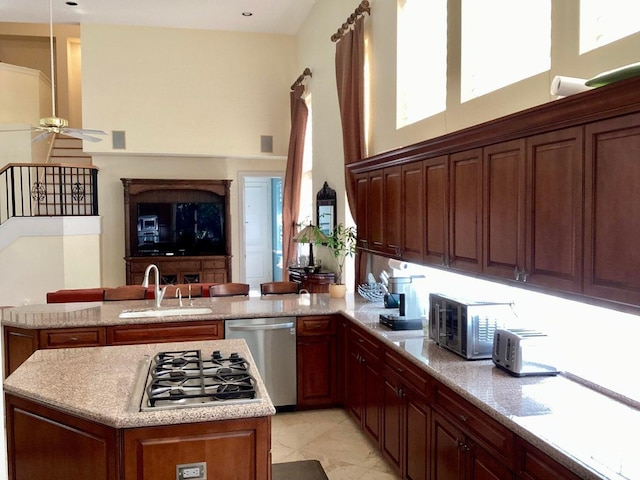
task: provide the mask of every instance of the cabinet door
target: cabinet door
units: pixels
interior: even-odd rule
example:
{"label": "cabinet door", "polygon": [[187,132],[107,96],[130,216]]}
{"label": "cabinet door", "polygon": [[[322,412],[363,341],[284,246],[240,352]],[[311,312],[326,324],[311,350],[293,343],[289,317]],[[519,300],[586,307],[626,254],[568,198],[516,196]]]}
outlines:
{"label": "cabinet door", "polygon": [[476,149],[469,151],[457,153],[450,156],[450,184],[449,261],[449,265],[454,268],[477,272],[481,271],[482,265],[481,257],[482,249],[482,149]]}
{"label": "cabinet door", "polygon": [[529,443],[518,437],[517,440],[517,448],[516,471],[518,479],[531,480],[545,480],[553,478],[555,480],[578,480],[581,478],[576,475]]}
{"label": "cabinet door", "polygon": [[384,210],[385,206],[384,191],[384,175],[382,170],[369,173],[367,222],[368,236],[368,247],[375,250],[383,251],[384,243],[384,224],[385,214]]}
{"label": "cabinet door", "polygon": [[380,439],[382,401],[382,392],[383,382],[380,370],[380,363],[366,354],[364,354],[362,363],[363,367],[362,374],[365,380],[363,423],[364,429],[377,444]]}
{"label": "cabinet door", "polygon": [[424,261],[429,264],[446,265],[448,260],[448,156],[442,156],[423,161],[424,184],[424,214],[425,230]]}
{"label": "cabinet door", "polygon": [[466,478],[470,480],[513,480],[514,475],[507,467],[498,461],[495,457],[475,443],[471,439],[467,438],[465,445],[467,450],[467,454],[465,473]]}
{"label": "cabinet door", "polygon": [[416,261],[421,262],[423,259],[424,243],[424,208],[425,204],[424,199],[424,193],[423,172],[422,161],[402,166],[401,205],[400,209],[402,224],[401,255],[403,259],[410,261]]}
{"label": "cabinet door", "polygon": [[6,378],[8,376],[33,354],[39,348],[38,335],[38,330],[25,329],[3,326],[3,332],[4,344],[3,348],[4,352],[4,372]]}
{"label": "cabinet door", "polygon": [[396,377],[385,372],[383,380],[383,425],[381,443],[382,451],[385,457],[391,464],[399,475],[403,477],[403,469],[405,454],[404,436],[405,426],[405,400],[403,396],[403,385]]}
{"label": "cabinet door", "polygon": [[337,386],[336,379],[336,336],[318,336],[298,337],[297,344],[297,407],[325,406],[334,405],[337,401],[336,390]]}
{"label": "cabinet door", "polygon": [[369,187],[369,178],[368,173],[356,175],[356,194],[357,198],[356,213],[356,217],[358,242],[358,246],[362,248],[368,248],[369,241],[368,220]]}
{"label": "cabinet door", "polygon": [[483,184],[484,204],[483,231],[483,271],[488,274],[514,279],[514,272],[524,269],[525,165],[525,151],[523,139],[487,146],[483,151]]}
{"label": "cabinet door", "polygon": [[525,271],[521,279],[531,284],[573,292],[580,292],[582,287],[582,256],[583,210],[583,143],[582,126],[530,137],[526,139],[527,163],[526,251]]}
{"label": "cabinet door", "polygon": [[384,227],[383,246],[383,250],[387,253],[398,257],[402,255],[402,250],[401,246],[402,240],[402,218],[401,214],[402,206],[402,170],[400,166],[384,168],[383,205],[383,223]]}
{"label": "cabinet door", "polygon": [[224,332],[222,320],[212,320],[194,322],[139,325],[127,325],[108,327],[107,332],[107,343],[110,345],[126,345],[152,343],[162,343],[180,341],[214,340],[223,338]]}
{"label": "cabinet door", "polygon": [[40,348],[61,348],[84,347],[98,346],[106,344],[106,335],[105,328],[101,327],[87,327],[85,328],[51,329],[40,331]]}
{"label": "cabinet door", "polygon": [[435,412],[432,414],[431,461],[431,479],[464,480],[465,466],[464,434],[451,423]]}
{"label": "cabinet door", "polygon": [[406,433],[405,437],[406,445],[406,478],[413,480],[427,480],[429,471],[430,461],[429,452],[431,451],[429,442],[430,434],[430,410],[426,402],[409,389],[406,405]]}
{"label": "cabinet door", "polygon": [[345,390],[345,405],[354,418],[360,423],[362,423],[364,404],[365,387],[360,364],[361,356],[358,350],[350,347],[347,359]]}
{"label": "cabinet door", "polygon": [[638,184],[640,169],[637,154],[640,150],[640,114],[635,114],[587,125],[585,143],[585,258],[584,293],[588,295],[636,305],[640,304],[640,256],[638,246],[640,235],[640,191]]}

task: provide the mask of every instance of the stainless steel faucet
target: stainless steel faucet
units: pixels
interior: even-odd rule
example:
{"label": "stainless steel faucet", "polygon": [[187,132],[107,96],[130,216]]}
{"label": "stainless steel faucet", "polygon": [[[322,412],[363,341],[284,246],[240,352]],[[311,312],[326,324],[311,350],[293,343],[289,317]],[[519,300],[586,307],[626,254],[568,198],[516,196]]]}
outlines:
{"label": "stainless steel faucet", "polygon": [[175,297],[178,298],[179,298],[179,306],[182,307],[183,307],[182,294],[180,288],[176,288]]}
{"label": "stainless steel faucet", "polygon": [[155,306],[159,308],[161,306],[161,302],[164,296],[167,287],[160,289],[160,276],[158,267],[154,264],[151,264],[146,267],[144,274],[144,277],[142,285],[146,288],[150,287],[149,286],[149,276],[151,270],[155,270],[155,285],[154,290]]}

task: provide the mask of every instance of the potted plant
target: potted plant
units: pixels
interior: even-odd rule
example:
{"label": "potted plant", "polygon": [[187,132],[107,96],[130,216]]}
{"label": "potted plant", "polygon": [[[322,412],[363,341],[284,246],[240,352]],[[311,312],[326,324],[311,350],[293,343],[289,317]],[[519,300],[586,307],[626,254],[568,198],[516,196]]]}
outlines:
{"label": "potted plant", "polygon": [[351,257],[355,254],[357,241],[356,226],[345,227],[342,223],[338,223],[334,229],[328,239],[325,243],[331,252],[335,260],[337,268],[335,279],[335,283],[329,286],[329,292],[332,297],[341,298],[345,297],[346,286],[343,282],[343,274],[344,264],[347,257]]}

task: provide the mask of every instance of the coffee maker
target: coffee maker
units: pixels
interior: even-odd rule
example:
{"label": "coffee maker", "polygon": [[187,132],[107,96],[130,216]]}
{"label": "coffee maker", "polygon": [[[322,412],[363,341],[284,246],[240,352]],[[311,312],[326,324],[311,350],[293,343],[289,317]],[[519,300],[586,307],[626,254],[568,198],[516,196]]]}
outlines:
{"label": "coffee maker", "polygon": [[422,275],[413,275],[409,276],[393,276],[388,278],[388,297],[385,301],[385,305],[391,305],[397,298],[398,314],[380,314],[380,323],[394,330],[417,330],[423,328],[422,312],[418,295],[415,287],[418,279],[426,278]]}

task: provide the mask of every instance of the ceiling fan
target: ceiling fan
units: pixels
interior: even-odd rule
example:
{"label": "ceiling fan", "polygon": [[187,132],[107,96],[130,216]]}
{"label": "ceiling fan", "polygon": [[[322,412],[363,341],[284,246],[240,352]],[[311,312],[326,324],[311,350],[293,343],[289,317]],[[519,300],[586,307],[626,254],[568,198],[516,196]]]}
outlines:
{"label": "ceiling fan", "polygon": [[53,26],[53,8],[52,4],[53,0],[49,0],[50,59],[51,72],[52,104],[52,116],[39,119],[39,125],[31,127],[30,131],[40,131],[41,133],[33,138],[32,142],[43,140],[53,134],[59,134],[93,142],[98,142],[103,140],[93,135],[106,135],[105,131],[99,130],[68,128],[68,120],[56,116],[56,99],[54,63]]}

